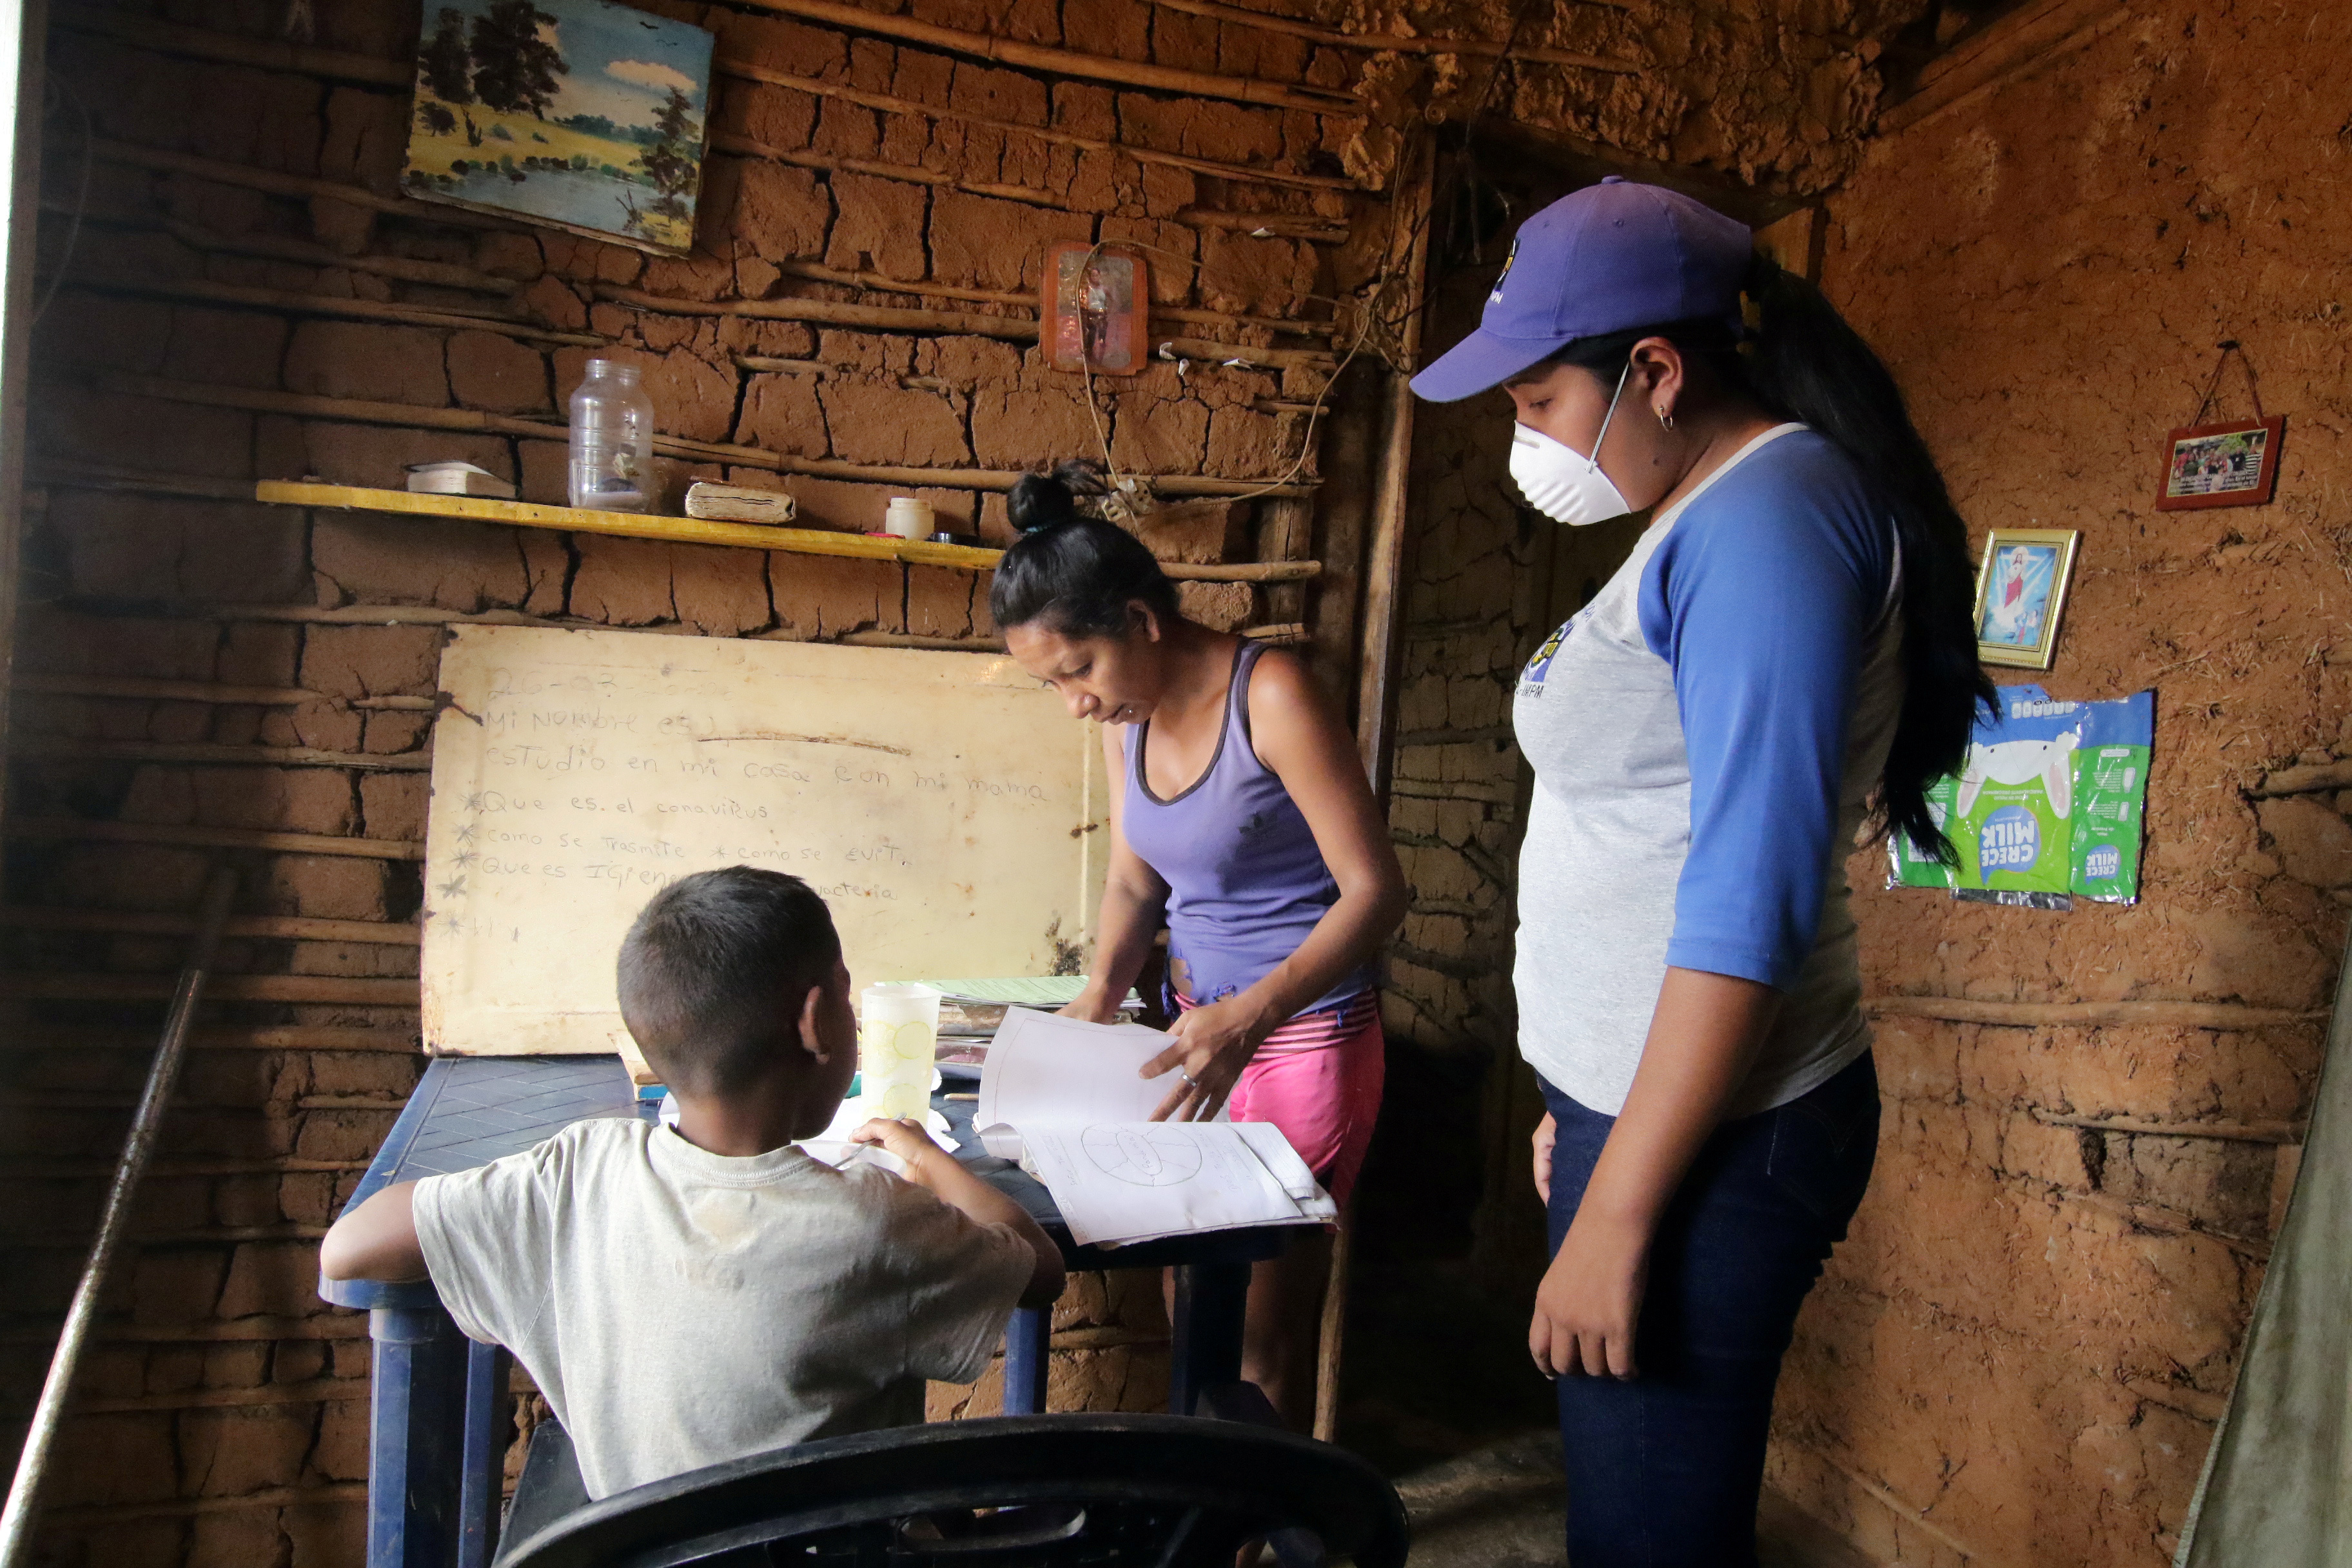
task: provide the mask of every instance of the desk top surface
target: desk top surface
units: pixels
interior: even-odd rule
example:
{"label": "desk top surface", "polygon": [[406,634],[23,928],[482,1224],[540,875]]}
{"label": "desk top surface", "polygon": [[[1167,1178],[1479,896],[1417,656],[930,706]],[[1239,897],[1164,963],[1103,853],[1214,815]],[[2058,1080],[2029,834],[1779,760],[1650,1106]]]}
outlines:
{"label": "desk top surface", "polygon": [[[444,1057],[432,1061],[351,1198],[353,1206],[392,1183],[459,1173],[529,1148],[577,1121],[611,1117],[656,1118],[657,1102],[639,1102],[617,1056]],[[1277,1254],[1290,1226],[1205,1233],[1110,1249],[1076,1245],[1045,1186],[1014,1164],[987,1154],[971,1125],[974,1104],[935,1095],[932,1107],[949,1121],[958,1160],[1022,1205],[1059,1244],[1071,1269],[1124,1268],[1255,1261]],[[322,1281],[319,1294],[334,1305],[372,1309],[437,1308],[439,1298],[429,1282]]]}

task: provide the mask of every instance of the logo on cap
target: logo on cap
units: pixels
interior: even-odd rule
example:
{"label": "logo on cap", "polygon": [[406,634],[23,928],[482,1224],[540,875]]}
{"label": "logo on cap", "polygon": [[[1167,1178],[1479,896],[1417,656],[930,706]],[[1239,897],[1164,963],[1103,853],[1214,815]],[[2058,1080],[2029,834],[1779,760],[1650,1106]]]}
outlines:
{"label": "logo on cap", "polygon": [[1519,238],[1515,235],[1501,270],[1496,279],[1493,289],[1489,296],[1489,303],[1497,302],[1501,300],[1504,284],[1509,275],[1512,266],[1516,259],[1519,245]]}

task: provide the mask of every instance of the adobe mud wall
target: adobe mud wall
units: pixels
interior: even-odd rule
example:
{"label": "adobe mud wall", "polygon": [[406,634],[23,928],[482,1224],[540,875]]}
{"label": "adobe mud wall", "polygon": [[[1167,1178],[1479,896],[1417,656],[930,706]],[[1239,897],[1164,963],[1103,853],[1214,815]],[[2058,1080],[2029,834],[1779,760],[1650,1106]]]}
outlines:
{"label": "adobe mud wall", "polygon": [[[950,528],[1006,539],[999,475],[1110,447],[1120,468],[1231,497],[1317,473],[1303,415],[1337,365],[1329,300],[1367,282],[1386,240],[1385,203],[1344,173],[1355,118],[1127,90],[769,17],[669,5],[719,30],[723,61],[696,253],[677,259],[397,200],[417,11],[404,0],[321,0],[312,54],[274,69],[236,63],[239,49],[278,37],[276,6],[176,8],[59,16],[42,241],[59,286],[39,331],[34,402],[36,500],[18,639],[0,1025],[6,1134],[7,1412],[28,1411],[113,1158],[205,865],[226,857],[245,873],[236,928],[119,1280],[51,1473],[45,1562],[348,1568],[361,1559],[368,1382],[366,1321],[315,1299],[316,1246],[416,1079],[415,949],[434,671],[447,623],[478,616],[719,637],[916,639],[987,647],[986,577],[940,569],[257,505],[257,478],[399,488],[405,463],[456,457],[519,480],[524,500],[562,501],[562,409],[592,352],[642,364],[663,437],[702,446],[661,460],[669,510],[694,476],[786,488],[814,521],[871,529],[893,492],[925,495]],[[1102,384],[1099,436],[1076,377],[1047,371],[1024,331],[1047,239],[1149,245],[1158,337],[1190,339],[1189,359]],[[1298,84],[1339,68],[1297,40],[1236,41],[1127,0],[1074,0],[1066,35],[1056,5],[925,7],[943,26],[1003,28],[1090,54]],[[1080,1277],[1055,1316],[1054,1407],[1150,1409],[1165,1403],[1166,1326],[1150,1281]],[[1160,546],[1193,562],[1309,557],[1314,525],[1305,496],[1255,500]],[[1310,588],[1187,584],[1188,609],[1231,629],[1309,619]],[[746,300],[954,313],[873,331],[728,313]],[[976,1391],[937,1390],[934,1415],[998,1408],[994,1373]],[[1353,685],[1349,606],[1318,657]],[[1228,214],[1286,216],[1310,237],[1252,237]],[[480,415],[555,426],[448,427]],[[954,470],[929,487],[886,469]]]}
{"label": "adobe mud wall", "polygon": [[[1772,1479],[1883,1562],[2153,1567],[2170,1559],[2293,1173],[2344,932],[2352,835],[2327,792],[2255,795],[2281,770],[2352,752],[2347,443],[2346,111],[2338,64],[2352,48],[2352,14],[2175,1],[2080,15],[2096,25],[2036,68],[1882,141],[1829,206],[1826,286],[1894,365],[1970,524],[2081,529],[2081,569],[2048,688],[2060,698],[2105,698],[2154,686],[2159,708],[2141,904],[2040,914],[1885,890],[1879,857],[1853,860],[1869,993],[2000,1002],[2180,1000],[2305,1013],[2305,1021],[2238,1027],[2013,1027],[1881,1017],[1877,1049],[1888,1114],[1872,1195],[1805,1315],[1784,1379]],[[2151,510],[2167,428],[2189,423],[2224,337],[2245,344],[2267,412],[2288,416],[2278,501],[2262,508],[2163,513]],[[2221,386],[2221,416],[2252,411],[2234,366]],[[2104,1120],[2131,1121],[2158,1133],[2095,1131]]]}

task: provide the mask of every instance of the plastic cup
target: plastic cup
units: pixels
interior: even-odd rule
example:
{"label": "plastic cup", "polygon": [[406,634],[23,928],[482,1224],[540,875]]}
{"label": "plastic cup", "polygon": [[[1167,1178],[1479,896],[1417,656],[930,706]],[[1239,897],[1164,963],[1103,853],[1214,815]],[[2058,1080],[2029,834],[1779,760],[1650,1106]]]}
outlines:
{"label": "plastic cup", "polygon": [[920,1118],[927,1109],[936,1075],[934,1063],[939,1016],[943,993],[921,983],[885,983],[868,986],[862,994],[859,1048],[861,1096],[881,1116]]}
{"label": "plastic cup", "polygon": [[929,503],[917,498],[893,497],[888,502],[884,523],[884,531],[904,540],[918,541],[927,538],[935,530],[935,513]]}

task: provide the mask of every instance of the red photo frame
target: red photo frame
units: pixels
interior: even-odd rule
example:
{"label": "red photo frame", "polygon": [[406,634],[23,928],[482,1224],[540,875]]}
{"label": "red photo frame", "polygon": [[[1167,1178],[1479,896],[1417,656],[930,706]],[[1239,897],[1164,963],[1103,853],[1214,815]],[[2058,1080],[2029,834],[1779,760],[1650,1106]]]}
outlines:
{"label": "red photo frame", "polygon": [[1064,242],[1049,247],[1044,269],[1041,332],[1049,364],[1055,370],[1121,375],[1138,374],[1148,361],[1149,268],[1141,253],[1122,246]]}
{"label": "red photo frame", "polygon": [[2155,508],[2163,510],[2261,505],[2274,499],[2284,416],[2180,427],[2168,432]]}

